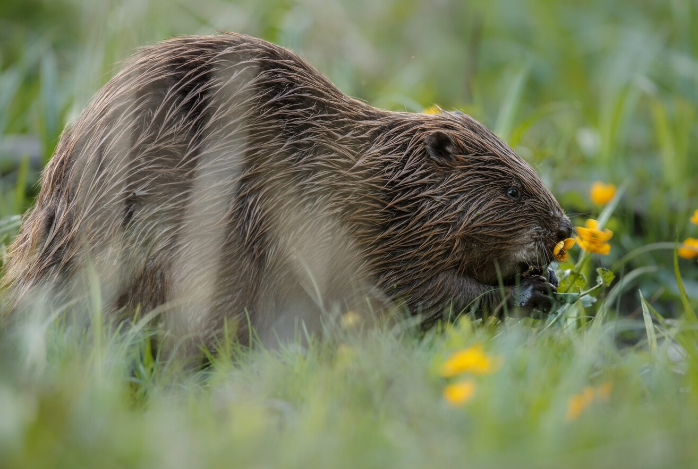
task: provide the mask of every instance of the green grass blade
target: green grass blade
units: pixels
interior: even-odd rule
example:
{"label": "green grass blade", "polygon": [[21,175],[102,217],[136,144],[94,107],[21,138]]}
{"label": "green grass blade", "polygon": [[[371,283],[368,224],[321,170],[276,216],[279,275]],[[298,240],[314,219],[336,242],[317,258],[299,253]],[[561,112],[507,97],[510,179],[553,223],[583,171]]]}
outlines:
{"label": "green grass blade", "polygon": [[608,305],[613,305],[620,296],[625,288],[631,284],[637,278],[642,275],[655,272],[660,269],[658,266],[646,266],[633,270],[626,275],[621,277],[618,282],[608,293],[604,301],[597,314],[594,324],[603,320],[607,314],[609,307]]}
{"label": "green grass blade", "polygon": [[673,261],[674,267],[674,271],[680,295],[681,300],[684,307],[684,311],[686,319],[691,323],[697,323],[696,312],[691,307],[690,301],[686,293],[684,285],[680,271],[678,263],[678,241],[674,251]]}
{"label": "green grass blade", "polygon": [[643,316],[645,328],[651,353],[654,355],[657,351],[657,340],[653,322],[649,311],[647,303],[642,294],[641,290],[639,290]]}

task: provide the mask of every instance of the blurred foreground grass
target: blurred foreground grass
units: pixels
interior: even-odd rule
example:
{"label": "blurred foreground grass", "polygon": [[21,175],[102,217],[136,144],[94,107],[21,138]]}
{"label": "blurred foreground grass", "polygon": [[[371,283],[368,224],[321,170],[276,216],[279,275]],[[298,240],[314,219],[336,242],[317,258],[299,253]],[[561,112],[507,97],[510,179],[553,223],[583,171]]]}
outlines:
{"label": "blurred foreground grass", "polygon": [[[0,388],[0,460],[4,467],[166,467],[298,467],[361,468],[476,467],[667,468],[694,467],[698,460],[694,443],[698,409],[695,387],[698,382],[698,360],[694,354],[686,359],[671,340],[662,341],[656,351],[650,352],[643,344],[620,351],[613,343],[617,332],[639,325],[617,321],[587,332],[570,334],[560,329],[543,330],[527,321],[509,321],[505,326],[473,328],[467,320],[441,333],[432,332],[422,339],[407,327],[399,334],[383,331],[359,335],[346,333],[302,349],[293,345],[279,351],[232,350],[232,359],[214,360],[212,368],[195,374],[179,372],[175,363],[154,363],[148,358],[146,338],[130,336],[93,338],[71,328],[25,329],[21,351],[7,356]],[[480,343],[499,365],[484,373],[445,378],[438,374],[444,360],[453,352]],[[446,385],[464,377],[474,385],[474,396],[454,407],[441,396]]]}
{"label": "blurred foreground grass", "polygon": [[[418,112],[433,104],[464,110],[497,132],[534,165],[577,224],[601,214],[587,194],[594,179],[626,185],[606,225],[615,232],[610,254],[576,265],[588,275],[597,266],[613,269],[617,280],[592,308],[575,304],[556,322],[510,321],[505,326],[472,328],[470,322],[422,336],[410,327],[361,335],[347,333],[304,348],[292,344],[280,351],[229,349],[204,372],[181,373],[176,363],[164,363],[149,355],[147,336],[102,331],[98,336],[66,326],[59,318],[0,332],[0,467],[519,467],[696,467],[698,456],[693,440],[698,427],[696,324],[688,311],[697,309],[698,277],[695,260],[678,259],[686,294],[682,297],[671,258],[675,240],[698,236],[698,227],[687,221],[698,205],[698,158],[693,143],[698,138],[698,3],[689,1],[586,2],[533,0],[517,2],[322,1],[247,0],[149,1],[4,0],[0,6],[0,238],[7,244],[36,192],[37,173],[50,156],[64,125],[72,120],[135,47],[179,34],[206,34],[221,30],[244,32],[293,48],[331,78],[345,92],[383,108]],[[481,342],[488,354],[503,360],[499,371],[468,378],[474,394],[459,407],[450,406],[441,393],[462,378],[439,377],[438,369],[449,354]],[[580,259],[575,249],[564,270]],[[598,389],[611,389],[602,399]]]}

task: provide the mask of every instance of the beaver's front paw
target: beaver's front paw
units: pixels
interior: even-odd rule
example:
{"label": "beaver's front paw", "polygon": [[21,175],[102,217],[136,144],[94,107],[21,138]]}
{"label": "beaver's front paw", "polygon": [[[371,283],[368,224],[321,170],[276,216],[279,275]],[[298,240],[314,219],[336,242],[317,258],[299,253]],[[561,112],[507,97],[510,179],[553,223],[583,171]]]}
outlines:
{"label": "beaver's front paw", "polygon": [[549,278],[539,275],[522,278],[519,286],[513,289],[511,300],[514,306],[524,310],[536,310],[544,312],[549,312],[553,307],[554,301],[551,295],[556,292],[557,286],[557,277],[551,269],[548,269]]}

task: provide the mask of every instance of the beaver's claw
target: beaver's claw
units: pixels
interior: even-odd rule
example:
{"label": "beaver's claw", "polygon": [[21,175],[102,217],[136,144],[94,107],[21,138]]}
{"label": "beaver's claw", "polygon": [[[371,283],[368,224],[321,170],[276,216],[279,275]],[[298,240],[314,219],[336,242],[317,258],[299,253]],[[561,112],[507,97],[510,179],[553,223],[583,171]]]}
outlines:
{"label": "beaver's claw", "polygon": [[559,281],[557,276],[555,272],[552,268],[548,267],[546,273],[545,277],[546,276],[549,283],[553,285],[555,288],[559,287]]}

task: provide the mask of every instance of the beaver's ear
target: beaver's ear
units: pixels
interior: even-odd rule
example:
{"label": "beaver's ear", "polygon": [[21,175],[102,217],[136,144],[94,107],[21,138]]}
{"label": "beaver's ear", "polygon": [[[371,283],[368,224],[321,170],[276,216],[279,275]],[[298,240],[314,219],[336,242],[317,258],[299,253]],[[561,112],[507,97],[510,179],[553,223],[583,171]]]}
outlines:
{"label": "beaver's ear", "polygon": [[434,131],[427,136],[424,143],[427,154],[430,159],[436,163],[441,164],[447,164],[453,161],[456,148],[454,140],[448,133],[441,131]]}

